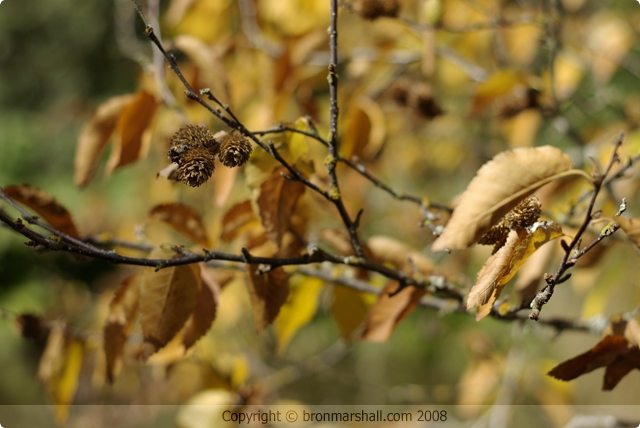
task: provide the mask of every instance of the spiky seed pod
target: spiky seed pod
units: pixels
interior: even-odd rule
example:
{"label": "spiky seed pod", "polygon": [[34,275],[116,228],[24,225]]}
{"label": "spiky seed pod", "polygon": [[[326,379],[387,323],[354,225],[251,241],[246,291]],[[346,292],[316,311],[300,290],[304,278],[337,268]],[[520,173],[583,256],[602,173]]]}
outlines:
{"label": "spiky seed pod", "polygon": [[214,156],[207,149],[198,147],[200,148],[194,148],[185,152],[180,159],[178,170],[178,177],[183,183],[192,187],[198,187],[207,181],[212,175],[215,167]]}
{"label": "spiky seed pod", "polygon": [[535,195],[532,195],[522,201],[508,213],[505,216],[503,220],[506,226],[513,228],[521,228],[523,229],[532,226],[538,219],[541,213],[541,205],[538,199]]}
{"label": "spiky seed pod", "polygon": [[539,200],[535,195],[531,195],[522,201],[510,211],[495,225],[491,228],[482,236],[478,242],[481,245],[495,245],[492,254],[494,254],[505,244],[509,231],[513,229],[518,230],[526,229],[535,223],[538,219],[541,213],[541,206]]}
{"label": "spiky seed pod", "polygon": [[205,127],[196,125],[186,125],[178,130],[171,138],[171,149],[169,150],[168,155],[172,162],[179,163],[182,156],[188,151],[195,148],[209,148],[215,145],[216,141],[213,135],[209,129]]}
{"label": "spiky seed pod", "polygon": [[400,7],[399,0],[355,0],[353,3],[353,10],[363,18],[370,20],[374,20],[380,17],[397,17]]}
{"label": "spiky seed pod", "polygon": [[230,168],[244,165],[248,161],[252,151],[252,146],[248,139],[239,133],[232,133],[223,136],[220,140],[220,144],[219,159],[225,166]]}

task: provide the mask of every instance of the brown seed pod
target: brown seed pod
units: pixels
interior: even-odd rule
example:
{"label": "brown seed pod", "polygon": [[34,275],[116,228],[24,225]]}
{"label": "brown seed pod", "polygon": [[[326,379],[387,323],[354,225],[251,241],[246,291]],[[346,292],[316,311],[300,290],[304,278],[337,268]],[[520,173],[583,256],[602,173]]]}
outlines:
{"label": "brown seed pod", "polygon": [[494,254],[503,246],[506,241],[509,231],[513,229],[524,229],[533,225],[538,219],[541,213],[541,206],[539,200],[535,195],[531,195],[522,201],[502,218],[499,223],[490,228],[479,240],[477,244],[484,245],[495,245],[492,254]]}
{"label": "brown seed pod", "polygon": [[397,17],[400,7],[399,0],[354,0],[353,5],[353,10],[364,19],[374,20],[380,17]]}
{"label": "brown seed pod", "polygon": [[171,147],[167,155],[172,162],[179,163],[182,156],[188,151],[195,148],[212,148],[216,143],[213,135],[209,129],[205,127],[196,125],[186,125],[178,130],[171,138]]}
{"label": "brown seed pod", "polygon": [[427,119],[431,119],[436,116],[442,114],[442,110],[434,98],[432,89],[429,85],[419,82],[412,85],[409,89],[406,104],[421,116]]}
{"label": "brown seed pod", "polygon": [[178,177],[183,183],[193,187],[197,187],[203,184],[212,176],[215,166],[214,157],[209,150],[202,148],[194,148],[185,152],[180,159],[178,170]]}
{"label": "brown seed pod", "polygon": [[252,146],[248,139],[242,135],[234,132],[223,136],[220,140],[220,144],[219,159],[225,166],[230,168],[244,165],[248,161],[252,151]]}

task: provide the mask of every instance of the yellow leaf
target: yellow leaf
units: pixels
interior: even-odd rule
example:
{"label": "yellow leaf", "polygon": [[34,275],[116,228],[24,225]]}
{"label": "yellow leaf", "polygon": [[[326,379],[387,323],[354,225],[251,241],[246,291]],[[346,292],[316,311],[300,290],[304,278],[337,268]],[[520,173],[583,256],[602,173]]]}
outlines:
{"label": "yellow leaf", "polygon": [[509,93],[518,85],[523,85],[525,82],[522,75],[516,71],[508,70],[502,70],[494,74],[484,82],[478,85],[473,101],[472,111],[477,114],[483,111],[497,99]]}
{"label": "yellow leaf", "polygon": [[145,156],[148,150],[150,142],[150,126],[154,116],[157,106],[154,96],[145,91],[140,91],[136,93],[135,98],[123,110],[119,116],[115,131],[116,142],[106,166],[106,174],[110,175],[116,168],[130,164]]}
{"label": "yellow leaf", "polygon": [[78,139],[75,156],[75,183],[78,187],[82,187],[86,185],[92,176],[99,157],[114,131],[119,117],[126,106],[130,104],[133,99],[133,94],[127,94],[114,97],[101,104],[96,110],[84,126]]}
{"label": "yellow leaf", "polygon": [[[191,314],[195,309],[200,291],[200,274],[198,266],[187,265],[165,268],[156,272],[153,268],[145,268],[141,278],[140,291],[140,307],[145,345],[144,352],[145,359],[164,346],[180,331]],[[171,257],[171,253],[161,248],[151,251],[150,258],[162,259]]]}
{"label": "yellow leaf", "polygon": [[26,185],[13,185],[7,186],[3,189],[6,194],[17,202],[24,204],[35,211],[52,226],[61,232],[75,238],[79,238],[79,233],[69,211],[65,208],[52,196],[37,188]]}
{"label": "yellow leaf", "polygon": [[440,251],[446,249],[463,249],[471,246],[509,211],[525,198],[544,185],[556,179],[575,174],[586,175],[582,170],[571,170],[572,164],[570,158],[555,147],[545,146],[533,148],[521,148],[500,153],[489,162],[482,166],[461,197],[443,233],[432,245],[432,251]]}
{"label": "yellow leaf", "polygon": [[376,154],[380,149],[384,140],[386,132],[384,115],[378,104],[368,98],[360,97],[353,101],[345,118],[345,133],[341,141],[340,150],[340,154],[350,160],[352,156],[363,157],[363,153],[368,157]]}
{"label": "yellow leaf", "polygon": [[277,338],[278,353],[282,353],[297,331],[311,320],[315,314],[318,306],[318,297],[324,286],[324,281],[318,278],[294,276],[291,281],[291,290],[289,299],[282,307],[279,314],[274,323],[274,328]]}
{"label": "yellow leaf", "polygon": [[334,289],[334,298],[332,306],[332,313],[337,323],[342,337],[347,340],[350,340],[353,334],[365,318],[367,310],[360,292],[344,287],[336,286]]}
{"label": "yellow leaf", "polygon": [[[308,142],[309,137],[298,133],[292,132],[289,139],[288,146],[293,162],[297,161],[299,159],[306,159],[309,151]],[[292,125],[298,130],[307,132],[311,131],[308,123],[308,119],[301,117]]]}
{"label": "yellow leaf", "polygon": [[69,343],[65,353],[64,367],[60,377],[54,385],[54,397],[57,423],[61,425],[65,424],[67,420],[69,412],[69,406],[73,401],[78,385],[79,376],[82,365],[84,350],[83,344],[78,341],[74,340]]}
{"label": "yellow leaf", "polygon": [[169,203],[158,205],[152,208],[149,213],[150,218],[155,218],[164,222],[193,241],[207,248],[210,248],[210,242],[207,236],[205,227],[199,214],[192,208],[186,205],[179,203]]}

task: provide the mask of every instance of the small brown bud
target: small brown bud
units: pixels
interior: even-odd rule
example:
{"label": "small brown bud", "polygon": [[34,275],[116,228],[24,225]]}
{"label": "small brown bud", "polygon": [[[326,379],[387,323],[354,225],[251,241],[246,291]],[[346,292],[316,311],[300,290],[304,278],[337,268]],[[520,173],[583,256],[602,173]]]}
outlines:
{"label": "small brown bud", "polygon": [[248,161],[252,151],[252,146],[248,139],[239,133],[233,133],[223,136],[220,140],[220,145],[219,158],[222,163],[229,168],[243,165]]}
{"label": "small brown bud", "polygon": [[380,17],[395,17],[399,14],[400,5],[398,0],[355,0],[353,3],[353,10],[363,18],[370,20],[374,20]]}
{"label": "small brown bud", "polygon": [[207,149],[201,148],[194,148],[184,153],[180,160],[178,170],[178,177],[183,183],[193,187],[197,187],[203,184],[212,176],[215,166],[214,157]]}

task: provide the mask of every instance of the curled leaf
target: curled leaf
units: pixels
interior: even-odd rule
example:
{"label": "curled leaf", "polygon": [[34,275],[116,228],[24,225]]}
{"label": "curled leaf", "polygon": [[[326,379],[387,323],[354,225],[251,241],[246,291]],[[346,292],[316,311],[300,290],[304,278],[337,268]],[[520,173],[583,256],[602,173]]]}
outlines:
{"label": "curled leaf", "polygon": [[145,91],[139,91],[134,98],[122,111],[117,122],[115,132],[116,143],[114,146],[106,166],[106,174],[111,174],[116,168],[130,164],[145,156],[149,147],[150,141],[150,126],[158,106],[153,95]]}
{"label": "curled leaf", "polygon": [[37,188],[26,185],[12,185],[4,188],[4,192],[11,198],[27,206],[36,212],[53,227],[61,232],[78,239],[79,234],[69,211],[65,208],[52,196]]}
{"label": "curled leaf", "polygon": [[551,370],[548,374],[557,379],[566,381],[574,379],[586,373],[588,373],[598,368],[606,366],[615,361],[617,357],[627,350],[628,343],[624,336],[613,335],[609,335],[604,338],[590,350],[560,364]]}
{"label": "curled leaf", "polygon": [[461,197],[443,233],[432,245],[432,251],[467,248],[475,243],[494,225],[522,200],[544,185],[554,180],[573,174],[586,174],[579,170],[571,170],[572,166],[570,158],[555,147],[545,146],[533,148],[521,148],[500,153],[489,162],[482,166]]}
{"label": "curled leaf", "polygon": [[133,99],[133,94],[127,94],[114,97],[101,104],[84,126],[78,139],[75,156],[75,184],[79,187],[84,187],[91,178],[96,167],[100,155],[114,131],[119,117],[122,112],[125,108]]}

